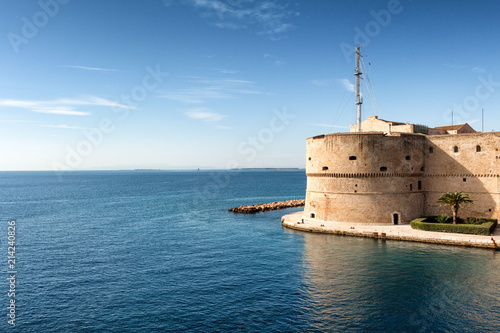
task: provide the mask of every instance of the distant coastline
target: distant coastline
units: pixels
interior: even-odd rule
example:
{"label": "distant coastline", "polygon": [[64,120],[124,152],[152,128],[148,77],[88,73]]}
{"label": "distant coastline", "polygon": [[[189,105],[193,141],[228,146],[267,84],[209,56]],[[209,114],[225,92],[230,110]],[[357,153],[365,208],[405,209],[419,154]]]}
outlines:
{"label": "distant coastline", "polygon": [[[305,168],[231,168],[233,169],[228,169],[226,170],[235,171],[297,171],[304,170],[305,172]],[[138,172],[162,171],[193,171],[191,170],[200,171],[220,171],[225,169],[210,169],[212,168],[202,169],[198,168],[192,169],[152,169],[144,168],[138,169],[140,168],[136,169],[133,169],[133,171]]]}
{"label": "distant coastline", "polygon": [[291,171],[306,170],[303,168],[234,168],[229,170],[241,170],[245,171],[252,170],[256,170],[275,171]]}

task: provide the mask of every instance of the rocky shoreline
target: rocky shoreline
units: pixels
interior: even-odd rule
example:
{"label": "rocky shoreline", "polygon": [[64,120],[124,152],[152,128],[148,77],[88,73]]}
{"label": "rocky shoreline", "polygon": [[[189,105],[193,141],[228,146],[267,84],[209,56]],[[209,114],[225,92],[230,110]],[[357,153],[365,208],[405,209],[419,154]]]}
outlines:
{"label": "rocky shoreline", "polygon": [[296,200],[292,200],[262,204],[250,205],[235,207],[228,209],[229,212],[240,213],[245,214],[249,214],[268,211],[284,209],[289,208],[300,207],[305,205],[305,199],[298,199]]}

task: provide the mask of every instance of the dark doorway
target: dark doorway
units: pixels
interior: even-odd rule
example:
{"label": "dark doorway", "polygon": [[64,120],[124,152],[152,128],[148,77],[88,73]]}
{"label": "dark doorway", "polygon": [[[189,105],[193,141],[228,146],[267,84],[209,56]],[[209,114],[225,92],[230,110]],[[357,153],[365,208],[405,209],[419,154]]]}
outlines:
{"label": "dark doorway", "polygon": [[393,215],[393,221],[394,225],[398,225],[399,223],[399,214],[395,213]]}

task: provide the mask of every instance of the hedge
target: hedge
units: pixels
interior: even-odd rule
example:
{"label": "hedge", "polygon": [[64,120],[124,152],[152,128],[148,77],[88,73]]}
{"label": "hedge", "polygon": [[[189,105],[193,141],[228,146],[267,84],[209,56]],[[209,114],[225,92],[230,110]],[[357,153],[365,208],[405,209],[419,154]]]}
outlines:
{"label": "hedge", "polygon": [[426,231],[431,231],[444,232],[457,233],[479,235],[483,235],[487,236],[491,234],[497,225],[497,219],[484,219],[485,222],[481,224],[442,224],[434,222],[427,222],[428,218],[424,217],[422,218],[418,218],[410,222],[412,229],[418,229]]}

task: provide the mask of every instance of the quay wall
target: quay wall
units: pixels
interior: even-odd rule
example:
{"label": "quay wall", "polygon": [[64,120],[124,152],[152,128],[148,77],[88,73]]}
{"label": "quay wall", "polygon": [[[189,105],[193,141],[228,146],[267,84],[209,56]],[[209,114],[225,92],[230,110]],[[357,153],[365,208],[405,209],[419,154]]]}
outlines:
{"label": "quay wall", "polygon": [[399,133],[360,132],[362,133],[340,133],[318,136],[307,139],[307,149],[306,164],[307,184],[305,210],[305,217],[326,221],[335,221],[392,224],[403,224],[423,215],[451,214],[449,207],[440,206],[437,201],[440,195],[447,192],[462,191],[470,195],[475,203],[471,205],[464,205],[459,212],[462,217],[498,218],[500,203],[499,183],[500,159],[500,133],[482,133],[426,136],[422,134]]}

